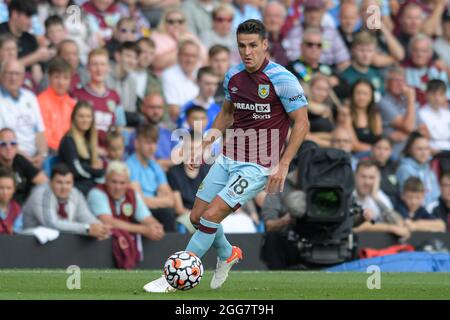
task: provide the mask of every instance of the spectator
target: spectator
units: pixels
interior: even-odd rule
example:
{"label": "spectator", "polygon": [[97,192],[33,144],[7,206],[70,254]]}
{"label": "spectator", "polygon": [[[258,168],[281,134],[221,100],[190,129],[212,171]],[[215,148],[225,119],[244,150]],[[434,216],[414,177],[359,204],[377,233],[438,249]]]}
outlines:
{"label": "spectator", "polygon": [[107,133],[106,140],[106,163],[113,161],[125,161],[125,141],[124,137],[121,132],[114,128]]}
{"label": "spectator", "polygon": [[114,29],[114,33],[112,39],[106,43],[105,47],[108,51],[110,60],[115,60],[115,52],[119,49],[121,45],[127,42],[135,42],[137,39],[136,21],[132,18],[128,16],[123,16],[118,22]]}
{"label": "spectator", "polygon": [[38,99],[43,120],[46,129],[45,132],[46,141],[51,153],[55,154],[58,149],[61,140],[64,135],[70,128],[70,120],[73,109],[76,103],[74,99],[69,96],[68,91],[69,93],[72,71],[70,64],[63,59],[58,57],[56,57],[50,62],[48,70],[49,78],[49,88],[43,92],[38,97]]}
{"label": "spectator", "polygon": [[40,168],[47,155],[47,146],[44,132],[45,128],[40,111],[38,101],[36,97],[33,93],[26,89],[21,88],[24,79],[25,71],[23,64],[16,60],[11,60],[2,64],[0,72],[1,85],[0,90],[0,128],[9,127],[15,131],[19,145],[19,149],[36,167]]}
{"label": "spectator", "polygon": [[114,28],[117,24],[120,18],[120,14],[119,9],[117,3],[113,0],[87,0],[81,7],[82,11],[85,13],[88,25],[89,32],[97,34],[97,42],[95,47],[103,47],[112,37]]}
{"label": "spectator", "polygon": [[287,13],[286,9],[281,3],[277,2],[270,2],[264,7],[263,16],[263,21],[266,27],[267,35],[269,43],[269,54],[272,60],[282,65],[283,66],[287,66],[288,62],[289,61],[285,50],[282,45],[285,35],[281,32]]}
{"label": "spectator", "polygon": [[114,90],[119,95],[121,103],[125,111],[127,126],[135,126],[138,124],[137,105],[137,98],[136,83],[133,72],[136,70],[138,62],[139,48],[135,42],[123,42],[119,47],[114,54],[115,63],[113,64],[112,71],[108,75],[106,82],[106,86]]}
{"label": "spectator", "polygon": [[7,33],[6,33],[0,36],[0,60],[3,63],[10,60],[17,60],[18,58],[18,46],[16,38],[11,34]]}
{"label": "spectator", "polygon": [[190,40],[187,40],[180,45],[177,64],[165,70],[162,75],[163,90],[165,97],[165,99],[169,107],[169,112],[170,118],[175,124],[180,112],[180,107],[182,106],[190,100],[198,96],[199,90],[195,80],[197,68],[199,60],[200,48],[196,43]]}
{"label": "spectator", "polygon": [[415,88],[418,102],[422,105],[426,103],[426,96],[425,92],[427,83],[433,79],[439,79],[445,82],[447,86],[447,90],[446,95],[448,100],[450,100],[450,88],[446,71],[442,70],[433,59],[433,53],[432,42],[430,38],[423,34],[418,34],[412,38],[409,44],[409,54],[404,63],[406,75],[406,80],[409,85]]}
{"label": "spectator", "polygon": [[393,206],[386,194],[379,189],[380,175],[376,164],[370,160],[363,160],[358,163],[355,176],[355,190],[354,194],[358,203],[363,207],[364,211],[363,215],[364,221],[356,223],[357,227],[353,229],[356,232],[384,232],[391,233],[403,239],[408,239],[411,233],[404,223],[401,215],[393,210]]}
{"label": "spectator", "polygon": [[49,17],[45,20],[45,33],[46,39],[50,48],[56,49],[63,40],[67,38],[68,35],[64,23],[63,19],[58,15],[54,15]]}
{"label": "spectator", "polygon": [[74,40],[66,39],[60,43],[58,47],[57,56],[62,58],[67,61],[70,65],[72,69],[72,73],[70,87],[70,93],[73,94],[75,90],[80,89],[89,81],[89,76],[86,69],[80,60],[80,55],[77,43]]}
{"label": "spectator", "polygon": [[439,187],[437,178],[430,166],[430,158],[431,154],[430,149],[429,140],[417,132],[413,132],[406,143],[405,148],[403,153],[404,157],[401,161],[397,173],[397,180],[401,191],[405,182],[411,176],[419,177],[425,185],[425,200],[424,205],[427,206],[431,203],[437,200],[440,194],[439,191]]}
{"label": "spectator", "polygon": [[353,144],[352,143],[352,137],[351,133],[342,126],[339,126],[332,132],[331,137],[331,147],[334,148],[342,150],[348,153],[349,157],[350,157],[351,161],[352,170],[355,172],[358,161],[358,159],[352,155]]}
{"label": "spectator", "polygon": [[317,28],[322,29],[324,48],[320,61],[322,63],[332,66],[336,66],[338,70],[343,70],[349,66],[350,62],[350,56],[346,46],[335,27],[328,24],[322,24],[322,19],[326,11],[325,0],[306,0],[303,2],[304,8],[304,20],[302,25],[299,25],[292,28],[283,42],[283,45],[286,50],[289,60],[292,61],[301,56],[301,41],[305,30],[309,28]]}
{"label": "spectator", "polygon": [[195,105],[192,105],[191,107],[186,110],[186,129],[190,131],[194,131],[199,133],[203,135],[204,134],[209,123],[208,115],[206,110],[203,107]]}
{"label": "spectator", "polygon": [[93,214],[97,217],[105,224],[113,228],[120,229],[135,234],[143,235],[153,241],[160,241],[164,236],[164,231],[161,225],[153,216],[145,204],[140,195],[131,188],[129,170],[123,162],[113,161],[107,166],[106,177],[106,181],[104,185],[99,185],[90,192],[88,196],[88,204]]}
{"label": "spectator", "polygon": [[136,23],[136,32],[139,37],[148,37],[151,31],[150,28],[150,23],[144,15],[140,7],[140,0],[119,0],[118,4],[120,15],[123,17],[129,17],[133,19]]}
{"label": "spectator", "polygon": [[442,20],[442,36],[436,38],[433,45],[434,50],[441,61],[442,60],[447,70],[447,74],[449,75],[450,65],[450,55],[447,53],[450,52],[450,10],[446,9],[444,13]]}
{"label": "spectator", "polygon": [[235,11],[235,13],[233,21],[233,30],[236,30],[239,24],[249,19],[256,19],[262,21],[263,19],[260,12],[257,7],[256,7],[252,4],[250,0],[234,0],[233,3]]}
{"label": "spectator", "polygon": [[355,2],[347,1],[349,2],[344,2],[340,5],[339,16],[339,21],[340,23],[338,27],[338,31],[344,42],[348,50],[350,50],[353,39],[355,34],[357,30],[357,26],[359,21],[358,11],[358,7]]}
{"label": "spectator", "polygon": [[406,141],[410,133],[416,130],[422,130],[420,124],[418,115],[418,105],[416,102],[416,97],[415,90],[406,84],[404,68],[398,67],[393,67],[388,72],[386,78],[386,92],[379,104],[379,108],[383,124],[383,133],[393,141],[393,153],[395,157],[398,157],[403,149]]}
{"label": "spectator", "polygon": [[14,131],[8,128],[4,128],[0,130],[0,167],[7,168],[14,172],[15,182],[15,187],[14,200],[21,204],[24,202],[29,195],[33,186],[47,182],[47,178],[44,173],[44,172],[38,169],[24,156],[18,153],[18,143]]}
{"label": "spectator", "polygon": [[144,98],[151,93],[163,94],[162,88],[162,84],[161,80],[152,70],[152,65],[154,61],[155,55],[155,43],[149,38],[141,38],[136,42],[139,48],[138,65],[137,70],[133,74],[134,79],[135,77],[137,100],[138,98],[138,106],[140,107]]}
{"label": "spectator", "polygon": [[207,30],[211,30],[213,26],[213,23],[211,18],[211,14],[214,10],[216,5],[218,4],[218,0],[194,0],[192,1],[184,1],[181,7],[186,16],[187,20],[187,26],[190,32],[199,36],[202,31]]}
{"label": "spectator", "polygon": [[157,26],[161,20],[163,15],[166,8],[176,5],[180,5],[181,0],[157,0],[159,1],[151,0],[140,0],[139,3],[142,11],[144,15],[149,22],[151,27]]}
{"label": "spectator", "polygon": [[188,109],[195,105],[203,107],[207,113],[208,122],[206,128],[209,129],[212,125],[216,116],[220,112],[221,106],[216,103],[214,99],[214,94],[216,93],[218,84],[218,78],[214,72],[212,68],[207,66],[200,68],[197,74],[197,82],[199,89],[199,95],[194,99],[184,104],[180,110],[180,114],[177,123],[177,128],[187,128],[186,117],[187,119],[186,113]]}
{"label": "spectator", "polygon": [[406,3],[397,16],[397,20],[399,25],[396,31],[396,35],[399,40],[405,51],[407,50],[411,38],[412,38],[420,33],[422,29],[424,21],[424,16],[421,8],[415,3]]}
{"label": "spectator", "polygon": [[432,203],[427,207],[428,211],[432,213],[432,215],[436,216],[442,219],[446,226],[446,230],[450,233],[450,172],[446,172],[441,175],[440,180],[440,189],[441,195],[438,200]]}
{"label": "spectator", "polygon": [[430,137],[431,154],[436,154],[442,151],[450,151],[450,117],[449,104],[446,96],[447,88],[444,81],[436,79],[434,79],[429,81],[427,85],[426,96],[427,104],[419,110],[419,114],[418,115],[421,121],[426,127]]}
{"label": "spectator", "polygon": [[11,234],[20,232],[23,228],[23,218],[22,209],[20,205],[13,198],[15,191],[15,177],[14,172],[7,168],[0,167],[0,234]]}
{"label": "spectator", "polygon": [[[238,52],[237,51],[235,35],[232,24],[234,13],[233,7],[229,4],[223,3],[225,4],[219,4],[212,12],[212,28],[203,28],[199,36],[201,41],[208,49],[214,45],[218,45],[219,44],[225,46],[234,53]],[[208,19],[211,21],[211,18]]]}
{"label": "spectator", "polygon": [[214,97],[215,100],[221,107],[225,99],[225,94],[223,84],[224,79],[225,75],[229,68],[231,63],[231,56],[230,51],[227,47],[220,45],[215,45],[210,48],[209,53],[209,64],[219,79],[218,86],[217,90]]}
{"label": "spectator", "polygon": [[351,99],[350,103],[351,121],[346,121],[346,129],[354,131],[353,152],[363,153],[369,151],[378,136],[382,134],[382,122],[381,117],[376,107],[374,95],[374,89],[372,85],[368,80],[360,79],[351,87]]}
{"label": "spectator", "polygon": [[379,102],[384,91],[384,86],[382,77],[376,69],[371,67],[376,50],[377,43],[375,38],[369,33],[363,31],[356,34],[352,43],[352,47],[351,51],[352,55],[352,61],[350,66],[341,73],[341,78],[351,87],[358,79],[366,79],[372,84],[375,89],[375,102]]}
{"label": "spectator", "polygon": [[69,130],[61,141],[58,154],[61,161],[65,163],[73,174],[75,187],[85,195],[96,185],[98,179],[104,176],[104,172],[103,165],[99,157],[97,133],[94,122],[94,111],[92,106],[85,102],[77,102],[71,116],[71,124]]}
{"label": "spectator", "polygon": [[29,67],[37,63],[47,61],[53,57],[56,53],[56,51],[44,46],[39,47],[37,40],[33,35],[27,32],[31,26],[31,17],[37,13],[36,5],[33,1],[23,0],[13,0],[8,4],[9,17],[9,21],[0,24],[0,35],[2,34],[9,33],[16,37],[18,44],[18,56],[25,67]]}
{"label": "spectator", "polygon": [[166,232],[170,232],[175,230],[175,221],[174,202],[172,190],[168,184],[166,176],[162,169],[153,159],[158,139],[158,131],[157,127],[147,124],[138,127],[135,143],[136,152],[127,159],[127,165],[130,170],[130,178],[137,191],[142,195],[145,205],[151,209],[156,219],[162,223]]}
{"label": "spectator", "polygon": [[73,175],[67,166],[61,163],[56,165],[52,170],[50,182],[35,188],[25,204],[23,209],[24,215],[24,228],[34,228],[40,226],[51,228],[64,232],[82,235],[88,235],[102,241],[110,236],[110,227],[97,220],[91,212],[82,193],[74,187],[74,179]]}
{"label": "spectator", "polygon": [[106,49],[95,49],[90,52],[88,59],[88,69],[90,76],[90,81],[84,87],[73,92],[73,97],[79,101],[85,101],[93,106],[95,113],[95,124],[96,128],[99,132],[98,136],[100,147],[104,148],[106,133],[112,125],[121,126],[125,126],[126,119],[123,107],[122,107],[120,98],[117,92],[108,88],[105,81],[110,69],[108,55]]}
{"label": "spectator", "polygon": [[400,199],[399,195],[399,191],[396,174],[398,167],[398,162],[392,158],[392,141],[388,137],[384,136],[379,136],[375,142],[372,147],[372,152],[371,156],[372,160],[376,163],[380,173],[380,188],[389,198],[392,204],[396,205]]}
{"label": "spectator", "polygon": [[421,180],[416,177],[410,177],[404,182],[402,193],[402,201],[398,203],[396,210],[401,214],[404,219],[404,222],[407,228],[412,232],[445,232],[445,223],[438,217],[431,214],[424,208],[423,203],[425,196],[425,188]]}

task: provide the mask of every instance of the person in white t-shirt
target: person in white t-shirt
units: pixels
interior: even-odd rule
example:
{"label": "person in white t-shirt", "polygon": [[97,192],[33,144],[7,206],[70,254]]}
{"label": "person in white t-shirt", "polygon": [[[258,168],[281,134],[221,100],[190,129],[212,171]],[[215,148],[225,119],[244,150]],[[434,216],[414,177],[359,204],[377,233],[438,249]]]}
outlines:
{"label": "person in white t-shirt", "polygon": [[445,82],[437,79],[428,81],[426,93],[427,104],[419,110],[419,116],[421,120],[426,126],[428,130],[430,138],[430,145],[432,149],[432,154],[435,154],[441,151],[450,151],[450,112],[446,95],[447,88]]}

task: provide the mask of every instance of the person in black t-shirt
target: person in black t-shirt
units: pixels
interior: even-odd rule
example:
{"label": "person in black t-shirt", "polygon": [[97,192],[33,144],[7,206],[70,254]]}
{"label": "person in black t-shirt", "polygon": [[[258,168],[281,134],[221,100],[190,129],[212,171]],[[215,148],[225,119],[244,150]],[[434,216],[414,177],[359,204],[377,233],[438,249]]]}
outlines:
{"label": "person in black t-shirt", "polygon": [[24,203],[26,199],[29,195],[33,186],[47,182],[47,178],[43,171],[36,168],[27,158],[20,154],[18,154],[18,144],[14,131],[8,128],[4,128],[0,130],[0,167],[11,168],[14,172],[16,183],[16,191],[13,198],[20,204]]}

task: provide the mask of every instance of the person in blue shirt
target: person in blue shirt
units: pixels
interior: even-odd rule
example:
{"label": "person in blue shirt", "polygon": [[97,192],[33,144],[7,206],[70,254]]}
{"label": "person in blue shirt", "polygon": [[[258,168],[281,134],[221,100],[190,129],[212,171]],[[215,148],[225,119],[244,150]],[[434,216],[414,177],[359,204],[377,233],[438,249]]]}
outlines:
{"label": "person in blue shirt", "polygon": [[163,225],[166,232],[170,232],[175,230],[175,222],[174,199],[173,193],[168,183],[166,175],[162,169],[154,159],[155,152],[159,136],[157,127],[150,124],[145,124],[138,127],[136,132],[135,149],[135,153],[130,156],[126,162],[130,172],[130,179],[134,188],[142,195],[145,205],[150,208],[153,214]]}

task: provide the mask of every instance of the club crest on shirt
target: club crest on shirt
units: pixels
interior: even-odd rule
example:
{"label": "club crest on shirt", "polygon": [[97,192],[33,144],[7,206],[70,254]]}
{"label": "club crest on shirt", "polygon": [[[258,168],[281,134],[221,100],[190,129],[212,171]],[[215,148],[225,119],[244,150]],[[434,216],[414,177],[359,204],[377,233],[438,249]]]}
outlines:
{"label": "club crest on shirt", "polygon": [[126,203],[122,205],[122,211],[124,215],[128,217],[132,216],[133,212],[133,208],[132,204],[128,203]]}
{"label": "club crest on shirt", "polygon": [[270,85],[266,85],[260,84],[258,86],[258,93],[259,97],[264,99],[265,98],[269,96],[270,90]]}

